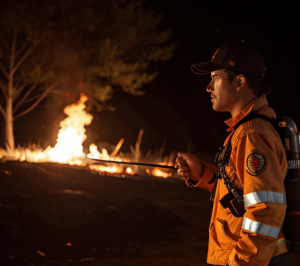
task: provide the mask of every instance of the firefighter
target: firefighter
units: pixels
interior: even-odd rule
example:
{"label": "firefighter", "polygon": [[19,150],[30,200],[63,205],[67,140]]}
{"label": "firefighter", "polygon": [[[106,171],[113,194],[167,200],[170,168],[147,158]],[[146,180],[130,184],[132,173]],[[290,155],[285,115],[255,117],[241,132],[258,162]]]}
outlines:
{"label": "firefighter", "polygon": [[[263,119],[250,117],[254,114],[262,115],[272,119],[277,118],[274,110],[268,106],[266,95],[270,93],[270,88],[265,85],[263,78],[266,72],[267,68],[262,57],[255,49],[245,42],[226,43],[217,50],[209,62],[201,63],[192,65],[192,70],[197,74],[211,74],[211,80],[206,89],[211,96],[213,110],[220,112],[230,112],[232,117],[226,121],[229,134],[217,158],[217,166],[202,162],[194,154],[179,153],[176,161],[179,175],[185,179],[187,186],[205,189],[213,193],[212,197],[214,202],[209,229],[209,241],[207,263],[211,265],[258,265],[263,266],[272,265],[291,265],[291,262],[282,228],[286,210],[286,198],[284,184],[287,168],[285,151],[280,138],[272,124]],[[239,211],[240,203],[243,211]]]}

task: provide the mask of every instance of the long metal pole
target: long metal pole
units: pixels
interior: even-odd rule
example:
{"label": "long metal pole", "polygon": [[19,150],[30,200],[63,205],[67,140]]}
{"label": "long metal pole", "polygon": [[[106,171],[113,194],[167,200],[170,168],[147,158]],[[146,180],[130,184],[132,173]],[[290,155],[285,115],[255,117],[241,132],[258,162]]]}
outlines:
{"label": "long metal pole", "polygon": [[173,166],[162,165],[152,164],[144,163],[132,162],[116,161],[108,160],[104,160],[92,158],[88,158],[88,159],[100,162],[107,163],[125,164],[135,165],[146,166],[147,166],[159,168],[163,168],[174,169],[176,168]]}

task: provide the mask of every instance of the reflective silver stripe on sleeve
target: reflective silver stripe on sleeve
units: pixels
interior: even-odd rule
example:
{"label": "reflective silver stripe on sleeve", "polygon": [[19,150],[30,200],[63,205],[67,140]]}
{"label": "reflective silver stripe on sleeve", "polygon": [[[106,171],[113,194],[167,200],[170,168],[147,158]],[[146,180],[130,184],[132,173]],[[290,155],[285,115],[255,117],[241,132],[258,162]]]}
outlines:
{"label": "reflective silver stripe on sleeve", "polygon": [[279,235],[280,231],[280,228],[267,225],[257,222],[251,220],[251,219],[244,217],[243,219],[242,228],[249,231],[259,234],[276,238],[277,239]]}
{"label": "reflective silver stripe on sleeve", "polygon": [[255,192],[244,195],[244,201],[245,207],[253,205],[258,203],[265,202],[270,202],[277,203],[286,204],[286,195],[283,193],[267,191],[257,191],[259,192]]}

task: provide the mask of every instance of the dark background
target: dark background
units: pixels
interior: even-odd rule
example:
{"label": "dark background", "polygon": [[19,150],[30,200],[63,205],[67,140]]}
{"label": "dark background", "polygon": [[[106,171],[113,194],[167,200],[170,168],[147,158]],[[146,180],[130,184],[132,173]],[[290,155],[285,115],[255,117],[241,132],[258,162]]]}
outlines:
{"label": "dark background", "polygon": [[[217,113],[212,110],[210,96],[205,90],[210,80],[209,76],[197,76],[190,69],[191,64],[209,60],[219,46],[227,42],[244,40],[258,50],[265,59],[268,69],[264,80],[274,87],[274,92],[269,98],[269,105],[274,108],[277,114],[290,116],[300,126],[300,116],[298,112],[299,68],[300,56],[299,17],[296,3],[286,1],[277,3],[273,1],[198,1],[147,0],[145,6],[154,8],[156,12],[164,15],[159,29],[172,28],[172,36],[168,42],[177,44],[173,58],[166,62],[152,63],[150,71],[158,71],[158,77],[151,83],[144,86],[145,96],[134,97],[121,92],[114,94],[114,102],[117,108],[115,112],[103,112],[99,113],[93,108],[90,112],[95,116],[92,124],[87,127],[87,139],[84,144],[87,149],[90,143],[108,142],[116,145],[120,138],[124,137],[125,141],[121,150],[126,151],[130,145],[135,143],[140,129],[145,128],[141,149],[144,153],[150,148],[159,148],[165,144],[165,155],[173,150],[186,150],[189,141],[195,146],[194,152],[200,156],[213,155],[222,143],[227,134],[225,125],[223,121],[231,117],[228,113]],[[55,145],[60,121],[64,118],[63,109],[66,105],[76,101],[79,96],[75,95],[60,100],[59,106],[53,97],[46,99],[34,111],[15,121],[15,135],[16,143],[24,144],[30,141],[37,142],[40,138],[43,149],[48,145]]]}
{"label": "dark background", "polygon": [[[297,4],[286,1],[277,4],[273,1],[192,1],[148,0],[145,4],[154,8],[156,12],[163,14],[161,29],[171,28],[173,32],[169,43],[176,42],[177,48],[171,61],[151,64],[151,71],[158,71],[158,77],[150,84],[144,86],[145,96],[135,97],[120,92],[114,95],[114,102],[117,107],[115,112],[98,112],[93,108],[90,112],[95,116],[92,124],[87,127],[87,140],[83,143],[86,149],[90,143],[108,142],[115,145],[122,137],[126,138],[121,150],[128,150],[129,145],[136,141],[140,127],[145,129],[141,148],[145,152],[150,148],[160,148],[167,139],[165,154],[185,149],[189,141],[195,145],[194,152],[204,159],[211,158],[222,143],[227,134],[224,120],[229,118],[230,114],[214,112],[211,107],[210,96],[205,89],[211,77],[194,75],[190,69],[191,64],[209,60],[219,46],[227,42],[244,40],[258,50],[264,56],[268,69],[265,78],[266,82],[274,86],[274,93],[269,98],[269,102],[279,115],[289,115],[300,126],[300,116],[298,112],[299,89],[298,78],[300,55],[299,18]],[[53,238],[57,237],[58,230],[49,231],[43,230],[30,236],[43,238],[36,242],[26,237],[29,231],[26,226],[39,230],[35,214],[42,218],[46,214],[46,221],[51,213],[44,205],[54,209],[57,205],[62,206],[77,213],[79,206],[60,203],[70,199],[69,194],[64,195],[61,190],[67,188],[73,190],[77,196],[79,190],[93,192],[100,201],[100,208],[104,205],[109,214],[101,215],[110,227],[114,227],[113,221],[122,225],[117,229],[139,234],[139,227],[129,230],[138,224],[140,227],[144,222],[119,219],[119,210],[128,211],[128,217],[136,217],[131,215],[132,210],[143,214],[151,228],[165,229],[162,216],[148,215],[153,213],[158,214],[157,209],[170,210],[188,222],[189,226],[176,232],[176,238],[143,249],[134,245],[131,252],[124,250],[115,265],[129,265],[128,261],[136,262],[132,258],[138,257],[141,262],[134,265],[147,265],[162,261],[161,265],[196,265],[204,264],[207,251],[208,226],[211,208],[207,191],[189,190],[175,179],[141,179],[137,177],[116,180],[116,177],[92,177],[86,173],[64,165],[52,164],[39,165],[15,162],[5,162],[0,170],[2,185],[1,201],[4,208],[15,210],[8,213],[3,211],[2,228],[12,228],[11,232],[22,238],[8,244],[4,241],[5,258],[11,263],[11,254],[21,254],[29,249],[31,253],[26,254],[27,261],[44,258],[35,251],[40,250],[47,255],[44,259],[49,260],[49,251],[56,249],[69,259],[72,250],[68,250],[67,242],[73,243],[75,258],[81,256],[77,249],[84,252],[85,256],[100,256],[104,250],[99,245],[96,255],[92,253],[89,233],[83,236],[89,240],[88,246],[76,239],[81,236],[82,230],[70,235],[75,238],[74,242],[69,237],[50,247],[43,237],[54,232]],[[66,118],[62,110],[65,106],[78,100],[79,96],[74,94],[69,97],[47,97],[34,111],[15,121],[15,140],[22,145],[40,140],[43,148],[55,144],[60,121]],[[119,250],[113,251],[105,246],[105,252],[115,259]],[[48,201],[35,195],[49,195],[50,204],[42,205]],[[21,253],[11,253],[10,246],[20,248]],[[74,222],[78,222],[71,216],[66,216],[64,209],[60,209],[63,217],[69,217]],[[23,231],[16,231],[16,225],[24,223]],[[3,145],[4,132],[2,127],[1,134],[1,145]],[[97,243],[105,245],[103,235]],[[49,191],[55,192],[58,196],[45,193]],[[149,233],[148,227],[144,227],[144,232]],[[23,255],[13,259],[24,259]],[[93,207],[94,205],[87,201],[88,206]],[[156,206],[147,203],[147,199]],[[94,227],[84,226],[88,230]],[[173,223],[177,221],[170,216]],[[117,241],[124,240],[118,236]],[[74,203],[84,201],[80,199]],[[111,232],[106,230],[107,236]],[[138,235],[143,239],[145,235]]]}

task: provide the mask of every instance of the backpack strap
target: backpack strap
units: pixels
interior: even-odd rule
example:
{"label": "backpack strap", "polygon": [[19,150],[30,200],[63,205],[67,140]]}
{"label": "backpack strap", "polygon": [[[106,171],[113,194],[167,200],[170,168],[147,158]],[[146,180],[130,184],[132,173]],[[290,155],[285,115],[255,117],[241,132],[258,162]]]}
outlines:
{"label": "backpack strap", "polygon": [[253,119],[258,118],[265,120],[271,123],[275,128],[276,124],[275,119],[262,115],[258,114],[255,112],[251,112],[234,126],[234,130],[231,135],[227,143],[224,147],[220,148],[219,152],[216,157],[215,162],[218,167],[218,174],[215,174],[213,178],[209,183],[216,182],[211,196],[211,199],[213,202],[217,184],[218,179],[223,179],[225,185],[229,193],[223,197],[220,201],[221,205],[225,208],[229,208],[232,214],[237,217],[242,217],[245,211],[244,206],[242,195],[238,191],[230,180],[225,170],[229,162],[232,147],[231,142],[233,136],[237,128],[241,125]]}
{"label": "backpack strap", "polygon": [[267,116],[258,114],[255,112],[250,112],[249,114],[236,124],[234,128],[235,128],[235,130],[242,124],[246,123],[247,122],[256,118],[258,118],[262,119],[271,123],[273,127],[275,127],[276,130],[276,119],[271,118]]}

